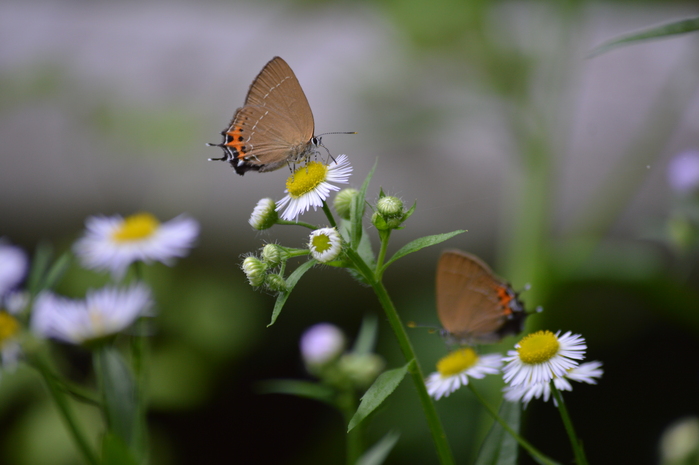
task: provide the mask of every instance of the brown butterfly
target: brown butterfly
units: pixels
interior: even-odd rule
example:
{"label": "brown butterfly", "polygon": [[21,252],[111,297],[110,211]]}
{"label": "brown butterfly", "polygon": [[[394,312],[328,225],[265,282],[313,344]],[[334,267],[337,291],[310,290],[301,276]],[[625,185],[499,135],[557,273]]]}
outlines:
{"label": "brown butterfly", "polygon": [[222,132],[223,140],[221,144],[210,143],[206,145],[221,147],[225,153],[222,158],[209,158],[211,160],[229,161],[237,173],[241,175],[250,170],[264,172],[276,170],[288,164],[299,163],[316,151],[317,147],[322,145],[320,136],[314,136],[314,121],[312,112],[306,97],[295,75],[287,63],[281,57],[274,57],[262,70],[254,80],[250,87],[243,107],[237,109],[232,120],[227,129]]}
{"label": "brown butterfly", "polygon": [[517,294],[507,282],[495,276],[489,267],[476,256],[457,250],[449,250],[442,253],[438,263],[436,279],[437,308],[438,316],[443,327],[443,332],[449,342],[461,344],[489,343],[496,342],[508,335],[516,334],[522,331],[527,314]]}

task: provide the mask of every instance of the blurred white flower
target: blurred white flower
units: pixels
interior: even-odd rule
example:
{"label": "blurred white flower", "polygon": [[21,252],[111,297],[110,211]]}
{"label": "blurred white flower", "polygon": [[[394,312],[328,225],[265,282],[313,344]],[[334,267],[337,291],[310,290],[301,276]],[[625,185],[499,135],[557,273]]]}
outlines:
{"label": "blurred white flower", "polygon": [[672,189],[679,194],[684,194],[699,190],[699,151],[695,150],[689,150],[680,153],[670,160],[667,169],[668,182]]}
{"label": "blurred white flower", "polygon": [[300,344],[301,354],[303,359],[307,366],[317,366],[322,365],[337,358],[344,351],[345,345],[345,338],[343,332],[337,327],[329,323],[321,323],[313,326],[306,330],[301,339]]}
{"label": "blurred white flower", "polygon": [[144,284],[138,283],[124,289],[110,287],[88,292],[85,300],[77,300],[61,297],[49,292],[41,293],[34,304],[31,323],[32,330],[40,336],[78,345],[117,334],[127,328],[141,316],[151,316],[150,310],[152,306],[151,292]]}
{"label": "blurred white flower", "polygon": [[28,266],[28,259],[26,254],[21,248],[10,245],[4,241],[0,240],[0,304],[2,298],[18,285],[24,277],[27,272]]}
{"label": "blurred white flower", "polygon": [[449,395],[462,386],[467,386],[470,378],[481,379],[488,374],[497,374],[502,364],[502,358],[500,354],[491,354],[480,356],[471,347],[465,347],[452,352],[445,356],[437,364],[437,371],[429,375],[425,381],[428,393],[436,400]]}
{"label": "blurred white flower", "polygon": [[74,245],[74,251],[86,268],[110,271],[115,279],[121,279],[131,263],[138,261],[149,263],[157,261],[170,265],[175,258],[184,257],[193,246],[199,232],[199,225],[197,221],[185,216],[179,216],[162,224],[150,213],[141,213],[124,218],[119,215],[108,217],[89,217],[86,221],[86,233]]}
{"label": "blurred white flower", "polygon": [[[597,384],[597,378],[602,377],[603,371],[601,362],[596,361],[581,364],[568,370],[566,374],[562,377],[557,377],[553,378],[553,382],[556,388],[560,391],[572,391],[572,386],[569,381],[583,382],[589,384]],[[522,384],[518,386],[508,386],[503,389],[505,399],[512,402],[521,401],[526,405],[533,399],[543,398],[546,403],[551,396],[551,387],[550,382],[541,382],[534,384]],[[555,400],[553,404],[557,404]]]}

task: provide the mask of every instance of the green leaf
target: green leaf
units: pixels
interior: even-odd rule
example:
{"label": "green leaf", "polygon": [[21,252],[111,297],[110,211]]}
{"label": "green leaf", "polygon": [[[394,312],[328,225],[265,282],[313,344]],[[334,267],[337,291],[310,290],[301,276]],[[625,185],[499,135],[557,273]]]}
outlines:
{"label": "green leaf", "polygon": [[43,279],[45,275],[53,256],[52,246],[46,242],[40,242],[37,247],[32,262],[31,270],[27,282],[27,287],[32,295],[39,293],[42,289]]}
{"label": "green leaf", "polygon": [[305,381],[293,380],[269,380],[258,383],[257,390],[260,394],[268,394],[272,393],[293,395],[316,400],[334,405],[335,393],[333,389],[325,385]]}
{"label": "green leaf", "polygon": [[699,30],[699,17],[670,23],[659,26],[646,29],[639,32],[629,34],[610,40],[595,48],[588,57],[591,58],[603,54],[610,50],[620,46],[630,44],[636,42],[649,40],[692,32]]}
{"label": "green leaf", "polygon": [[139,465],[139,462],[135,459],[122,439],[115,435],[110,433],[106,433],[102,441],[102,463],[105,465]]}
{"label": "green leaf", "polygon": [[404,223],[415,211],[416,209],[416,204],[417,202],[415,201],[412,206],[408,211],[404,213],[403,220]]}
{"label": "green leaf", "polygon": [[109,431],[122,440],[133,453],[139,451],[141,447],[145,445],[144,431],[141,427],[138,414],[139,408],[136,389],[131,372],[119,352],[113,346],[104,346],[95,352],[95,364],[104,401],[104,407]]}
{"label": "green leaf", "polygon": [[[518,444],[515,438],[510,434],[496,421],[495,421],[481,446],[475,465],[516,465],[517,461]],[[504,420],[515,432],[519,432],[521,412],[521,404],[518,402],[511,402],[503,400],[499,410],[498,416]]]}
{"label": "green leaf", "polygon": [[[356,250],[359,255],[364,261],[370,269],[374,269],[375,265],[375,256],[372,247],[370,237],[363,229],[360,242]],[[338,229],[345,242],[350,243],[351,227],[351,223],[346,220],[342,220]]]}
{"label": "green leaf", "polygon": [[356,465],[381,465],[385,460],[399,439],[400,434],[391,430],[378,442],[368,450],[357,460]]}
{"label": "green leaf", "polygon": [[393,392],[403,379],[408,371],[411,361],[402,367],[386,371],[379,376],[361,399],[361,402],[356,412],[350,421],[348,427],[348,433],[357,425],[377,408],[381,405],[386,398]]}
{"label": "green leaf", "polygon": [[388,266],[391,263],[409,254],[417,251],[423,248],[441,243],[459,234],[466,232],[466,230],[458,230],[452,232],[423,237],[410,242],[400,249],[385,263],[384,268]]}
{"label": "green leaf", "polygon": [[63,276],[67,270],[70,265],[71,260],[73,256],[68,252],[66,252],[57,259],[48,271],[43,281],[42,287],[46,289],[52,289],[59,281]]}
{"label": "green leaf", "polygon": [[372,353],[375,346],[378,327],[378,322],[375,315],[366,315],[363,319],[361,327],[353,348],[352,352],[360,355]]}
{"label": "green leaf", "polygon": [[291,292],[300,279],[313,265],[317,263],[315,259],[311,259],[301,265],[286,279],[287,289],[285,292],[281,292],[277,297],[273,311],[272,317],[270,323],[266,326],[268,327],[274,324]]}
{"label": "green leaf", "polygon": [[362,226],[365,207],[365,203],[366,191],[379,161],[377,160],[367,176],[361,188],[358,193],[353,199],[350,210],[350,216],[351,226],[350,231],[351,235],[350,240],[350,246],[356,250],[360,242],[362,235]]}

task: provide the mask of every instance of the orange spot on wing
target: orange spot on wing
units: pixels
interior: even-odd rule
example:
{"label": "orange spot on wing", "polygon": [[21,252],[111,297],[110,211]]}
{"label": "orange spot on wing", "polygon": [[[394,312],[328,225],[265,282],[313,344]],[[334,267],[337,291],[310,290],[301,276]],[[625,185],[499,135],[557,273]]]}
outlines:
{"label": "orange spot on wing", "polygon": [[500,304],[503,308],[504,312],[509,315],[513,312],[509,305],[513,298],[513,296],[509,293],[507,287],[501,286],[497,288],[498,297],[500,300]]}

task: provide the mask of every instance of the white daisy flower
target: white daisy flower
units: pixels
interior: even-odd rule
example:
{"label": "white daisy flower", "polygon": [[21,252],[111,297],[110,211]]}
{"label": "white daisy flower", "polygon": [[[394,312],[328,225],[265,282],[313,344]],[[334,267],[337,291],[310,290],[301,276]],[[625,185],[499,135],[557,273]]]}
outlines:
{"label": "white daisy flower", "polygon": [[152,316],[150,310],[152,305],[151,292],[144,284],[137,283],[124,290],[114,287],[106,287],[96,291],[89,291],[84,300],[67,299],[48,292],[40,294],[35,303],[31,322],[32,330],[40,336],[78,345],[114,335],[127,328],[141,316]]}
{"label": "white daisy flower", "polygon": [[308,245],[312,255],[315,259],[322,263],[327,263],[333,261],[339,256],[342,249],[342,243],[341,236],[335,228],[324,228],[313,231],[310,235],[310,239]]}
{"label": "white daisy flower", "polygon": [[124,218],[119,215],[108,217],[89,217],[86,221],[86,234],[74,244],[74,251],[86,268],[110,271],[115,279],[122,278],[130,264],[137,261],[149,263],[157,261],[170,265],[175,258],[184,257],[194,244],[199,231],[199,225],[196,220],[181,215],[165,223],[161,223],[150,213],[140,213]]}
{"label": "white daisy flower", "polygon": [[353,170],[346,155],[342,154],[328,165],[315,161],[309,162],[303,167],[298,168],[287,180],[285,193],[288,193],[283,199],[277,202],[276,211],[285,209],[280,218],[289,221],[296,221],[299,215],[309,210],[311,206],[316,210],[328,197],[331,191],[336,191],[340,188],[330,183],[337,183],[346,184]]}
{"label": "white daisy flower", "polygon": [[480,379],[489,374],[497,374],[502,364],[502,358],[500,354],[491,354],[480,356],[470,346],[453,352],[442,358],[437,364],[437,371],[428,376],[425,381],[428,392],[436,401],[444,396],[448,396],[457,389],[468,384],[469,378]]}
{"label": "white daisy flower", "polygon": [[268,229],[275,225],[278,219],[278,214],[275,208],[276,206],[274,200],[270,198],[264,198],[260,200],[254,208],[248,223],[252,226],[253,229],[260,230]]}
{"label": "white daisy flower", "polygon": [[28,258],[24,251],[18,247],[10,245],[4,241],[0,241],[0,299],[7,294],[21,282],[27,272],[28,264]]}
{"label": "white daisy flower", "polygon": [[552,379],[565,376],[568,371],[578,365],[578,360],[583,360],[586,347],[585,340],[579,335],[572,335],[570,331],[559,337],[560,331],[554,335],[551,331],[539,331],[528,335],[515,345],[516,350],[508,351],[508,356],[503,359],[507,363],[503,369],[504,380],[513,387],[525,384],[530,385],[541,383],[546,383]]}
{"label": "white daisy flower", "polygon": [[[601,362],[596,361],[581,364],[568,370],[566,374],[562,377],[557,377],[553,378],[553,382],[556,388],[560,391],[572,391],[572,386],[569,381],[583,382],[589,384],[596,384],[598,378],[602,377],[603,371]],[[543,398],[546,403],[551,396],[551,387],[550,382],[542,382],[533,384],[524,384],[517,386],[508,386],[503,389],[505,399],[512,402],[521,401],[526,405],[533,399]],[[553,404],[557,404],[555,398]]]}

